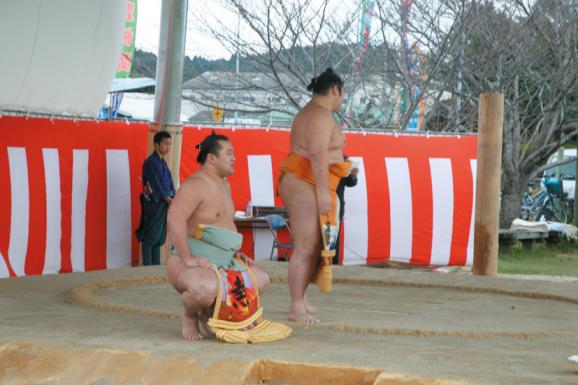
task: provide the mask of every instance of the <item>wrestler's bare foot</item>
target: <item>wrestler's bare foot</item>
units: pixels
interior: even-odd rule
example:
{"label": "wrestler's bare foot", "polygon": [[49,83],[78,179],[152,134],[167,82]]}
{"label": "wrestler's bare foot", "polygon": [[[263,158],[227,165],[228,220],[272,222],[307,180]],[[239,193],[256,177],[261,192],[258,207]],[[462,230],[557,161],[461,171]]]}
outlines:
{"label": "wrestler's bare foot", "polygon": [[305,307],[296,307],[292,306],[288,313],[288,320],[293,321],[303,324],[315,324],[319,323],[319,319],[314,317],[307,311]]}
{"label": "wrestler's bare foot", "polygon": [[182,335],[185,340],[202,340],[203,338],[199,331],[198,322],[198,318],[196,315],[192,317],[185,312],[183,312],[182,319]]}

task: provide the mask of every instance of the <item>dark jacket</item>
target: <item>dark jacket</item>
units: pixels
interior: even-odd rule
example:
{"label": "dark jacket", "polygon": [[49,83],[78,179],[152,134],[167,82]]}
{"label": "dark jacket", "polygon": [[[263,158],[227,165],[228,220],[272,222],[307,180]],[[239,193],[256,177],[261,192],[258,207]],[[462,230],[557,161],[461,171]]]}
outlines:
{"label": "dark jacket", "polygon": [[341,220],[344,215],[344,208],[345,204],[344,199],[344,191],[345,187],[352,187],[356,186],[358,181],[357,177],[351,174],[341,179],[336,190],[337,196],[339,197],[340,203],[339,219]]}
{"label": "dark jacket", "polygon": [[170,171],[166,163],[155,151],[147,158],[143,164],[142,179],[144,189],[148,194],[152,201],[152,202],[157,203],[164,200],[166,198],[172,198],[175,194],[175,190]]}

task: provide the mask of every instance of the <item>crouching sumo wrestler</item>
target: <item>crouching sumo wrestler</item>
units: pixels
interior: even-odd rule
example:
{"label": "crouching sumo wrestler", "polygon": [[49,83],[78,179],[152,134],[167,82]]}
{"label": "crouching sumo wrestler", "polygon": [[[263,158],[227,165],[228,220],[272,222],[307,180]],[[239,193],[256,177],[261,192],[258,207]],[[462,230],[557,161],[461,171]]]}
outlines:
{"label": "crouching sumo wrestler", "polygon": [[288,326],[263,319],[259,296],[269,282],[267,274],[253,264],[252,260],[239,252],[243,237],[237,232],[234,222],[234,206],[226,177],[232,174],[235,160],[232,143],[225,136],[212,133],[198,145],[199,153],[197,160],[201,165],[200,169],[183,182],[174,199],[168,214],[168,228],[176,250],[167,260],[167,273],[169,281],[180,294],[184,309],[182,317],[182,336],[189,341],[203,339],[199,325],[222,341],[234,343],[257,343],[278,340],[288,337],[292,331]]}

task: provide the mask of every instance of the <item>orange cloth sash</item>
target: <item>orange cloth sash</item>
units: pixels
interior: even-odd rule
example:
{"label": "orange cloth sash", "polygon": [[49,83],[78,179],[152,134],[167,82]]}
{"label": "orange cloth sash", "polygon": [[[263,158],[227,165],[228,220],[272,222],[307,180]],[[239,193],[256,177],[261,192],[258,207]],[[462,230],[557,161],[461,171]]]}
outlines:
{"label": "orange cloth sash", "polygon": [[[318,266],[318,270],[311,281],[318,285],[321,291],[326,292],[331,291],[332,273],[331,269],[332,259],[335,254],[336,241],[339,229],[339,198],[337,197],[336,190],[341,179],[350,174],[351,162],[346,161],[330,164],[328,172],[328,187],[330,191],[331,201],[331,206],[328,215],[320,215],[320,223],[323,246]],[[315,185],[316,181],[312,170],[311,161],[306,157],[290,152],[280,166],[281,173],[279,178],[279,182],[285,173],[290,172],[298,178],[308,183]]]}
{"label": "orange cloth sash", "polygon": [[[330,191],[332,199],[332,205],[328,218],[320,218],[322,223],[326,222],[329,218],[330,223],[334,225],[338,223],[338,213],[336,213],[335,207],[339,207],[338,202],[338,198],[336,192],[337,187],[341,179],[350,174],[351,162],[347,161],[330,164],[328,176],[328,187]],[[293,153],[289,153],[280,166],[281,173],[279,178],[279,182],[284,174],[289,172],[305,182],[316,185],[316,181],[312,169],[310,160],[304,156]]]}

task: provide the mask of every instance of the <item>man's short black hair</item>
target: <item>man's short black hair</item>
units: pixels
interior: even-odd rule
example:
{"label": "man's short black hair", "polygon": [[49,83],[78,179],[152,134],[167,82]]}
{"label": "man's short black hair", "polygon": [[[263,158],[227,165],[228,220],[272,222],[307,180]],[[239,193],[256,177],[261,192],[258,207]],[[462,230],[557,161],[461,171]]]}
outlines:
{"label": "man's short black hair", "polygon": [[339,90],[341,91],[343,87],[344,83],[341,77],[337,73],[336,74],[330,66],[322,74],[317,77],[312,79],[310,84],[307,88],[307,90],[319,95],[327,95],[328,91],[334,86],[338,86]]}
{"label": "man's short black hair", "polygon": [[213,130],[211,134],[206,137],[201,143],[197,144],[196,148],[200,150],[196,160],[201,165],[205,163],[208,154],[212,154],[217,156],[219,151],[222,147],[220,141],[229,141],[228,137],[218,134]]}
{"label": "man's short black hair", "polygon": [[158,131],[154,136],[154,144],[160,144],[164,138],[171,138],[171,135],[166,131]]}

